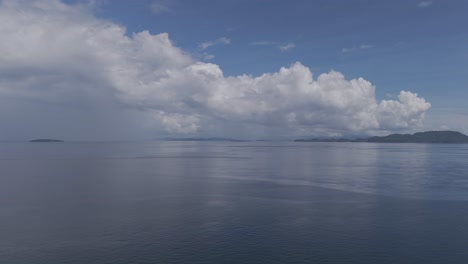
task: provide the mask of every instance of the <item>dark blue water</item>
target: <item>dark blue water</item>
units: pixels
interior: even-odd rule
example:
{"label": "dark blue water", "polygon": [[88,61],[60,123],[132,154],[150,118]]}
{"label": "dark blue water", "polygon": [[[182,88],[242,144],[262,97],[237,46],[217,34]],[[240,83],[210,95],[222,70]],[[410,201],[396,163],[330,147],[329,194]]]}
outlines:
{"label": "dark blue water", "polygon": [[242,143],[198,142],[155,142],[147,143],[0,143],[0,263],[217,263],[468,263],[468,145],[382,144],[358,143],[286,143],[264,142]]}

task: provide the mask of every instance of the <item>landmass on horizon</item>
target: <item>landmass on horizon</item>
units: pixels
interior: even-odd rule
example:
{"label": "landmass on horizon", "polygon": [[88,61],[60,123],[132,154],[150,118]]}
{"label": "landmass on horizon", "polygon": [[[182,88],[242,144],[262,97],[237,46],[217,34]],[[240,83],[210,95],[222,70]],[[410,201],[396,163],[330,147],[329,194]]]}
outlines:
{"label": "landmass on horizon", "polygon": [[[379,143],[436,143],[459,144],[468,144],[468,136],[458,131],[427,131],[425,132],[419,132],[412,134],[392,134],[385,136],[375,136],[364,138],[348,139],[350,138],[303,138],[292,140],[295,142],[353,142],[360,143],[358,142]],[[179,138],[173,137],[168,138],[163,138],[162,141],[185,141],[208,142],[268,142],[275,141],[277,140],[263,139],[250,140],[242,139],[236,139],[220,137],[183,137]],[[28,142],[43,142],[47,143],[60,142],[64,142],[64,140],[54,139],[33,139]]]}
{"label": "landmass on horizon", "polygon": [[[385,136],[375,136],[364,138],[351,139],[347,138],[309,138],[295,139],[294,142],[357,142],[380,143],[436,143],[459,144],[468,144],[468,136],[456,131],[427,131],[425,132],[419,132],[412,134],[392,134]],[[261,141],[275,141],[273,140],[266,140],[262,139],[252,140],[244,140],[227,138],[217,137],[190,137],[188,138],[164,138],[163,141],[203,141],[226,142],[238,142]]]}
{"label": "landmass on horizon", "polygon": [[64,140],[52,139],[34,139],[29,141],[30,142],[40,142],[44,143],[49,142],[49,143],[54,142],[58,143],[59,142],[64,142]]}
{"label": "landmass on horizon", "polygon": [[169,138],[165,138],[162,140],[167,141],[209,141],[228,142],[247,142],[252,140],[250,140],[234,139],[218,137],[197,137],[179,138],[175,138],[171,137]]}
{"label": "landmass on horizon", "polygon": [[460,144],[464,144],[468,143],[468,136],[465,135],[457,131],[428,131],[426,132],[419,132],[412,134],[391,134],[387,136],[376,136],[365,138],[352,139],[342,138],[336,138],[320,139],[316,138],[308,139],[297,139],[293,141],[298,142],[359,142],[382,143],[437,143]]}

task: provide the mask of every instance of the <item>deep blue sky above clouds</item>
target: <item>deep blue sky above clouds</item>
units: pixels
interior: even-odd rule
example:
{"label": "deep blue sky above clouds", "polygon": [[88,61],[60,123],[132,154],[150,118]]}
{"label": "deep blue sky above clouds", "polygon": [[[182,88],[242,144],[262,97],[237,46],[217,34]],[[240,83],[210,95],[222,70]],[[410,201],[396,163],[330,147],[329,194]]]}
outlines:
{"label": "deep blue sky above clouds", "polygon": [[[454,129],[468,133],[468,0],[398,0],[398,1],[336,0],[138,0],[138,1],[111,0],[79,1],[69,0],[61,2],[71,9],[61,13],[78,12],[77,17],[57,14],[49,4],[58,1],[32,1],[41,3],[31,10],[31,1],[6,1],[7,3],[16,2],[15,8],[4,3],[0,18],[15,12],[32,13],[27,18],[43,20],[52,16],[68,25],[98,21],[86,26],[92,28],[99,23],[109,23],[127,30],[118,39],[127,38],[133,41],[134,50],[139,48],[135,35],[146,30],[151,37],[165,32],[171,42],[169,49],[175,48],[183,54],[168,53],[164,60],[154,55],[154,61],[148,62],[125,49],[124,59],[118,61],[137,71],[131,81],[114,79],[101,85],[96,85],[102,80],[72,68],[69,72],[70,80],[86,80],[86,86],[113,86],[97,96],[87,94],[88,90],[71,88],[75,92],[65,95],[63,90],[52,90],[58,96],[46,106],[41,96],[26,96],[3,88],[10,100],[19,100],[13,105],[32,110],[15,111],[2,119],[12,128],[41,131],[38,136],[57,136],[80,139],[102,139],[106,133],[112,134],[103,127],[102,130],[92,123],[104,123],[94,116],[91,122],[87,111],[94,108],[109,122],[109,127],[135,126],[134,123],[147,123],[148,112],[154,111],[157,122],[137,128],[143,132],[115,134],[115,138],[150,138],[155,135],[219,135],[265,137],[265,136],[324,135],[327,136],[370,134],[436,129]],[[37,118],[38,111],[55,115],[57,111],[64,113],[57,117],[59,125],[46,122],[50,128],[22,125],[13,120],[14,113],[25,119]],[[40,65],[27,62],[7,69],[8,72],[34,71],[34,76],[39,76],[55,67],[45,70]],[[368,84],[352,84],[350,80],[362,77],[376,87],[374,97],[367,90],[348,96],[348,84],[357,91]],[[400,91],[409,91],[430,103],[430,108],[420,101],[408,101],[404,107],[393,103],[402,101]],[[330,75],[322,83],[317,78],[321,74],[329,74],[331,70],[342,74],[347,83],[337,81],[340,76]],[[70,133],[65,124],[70,118],[84,122]],[[186,69],[197,76],[181,85],[180,76],[187,76]],[[62,33],[46,24],[49,36]],[[115,47],[112,54],[124,54],[124,47]],[[369,96],[378,106],[366,107],[373,104],[361,98]],[[216,80],[199,77],[208,71]],[[165,73],[150,74],[152,66]],[[160,82],[168,73],[174,81]],[[309,70],[317,84],[307,81]],[[114,97],[104,104],[97,98]],[[16,84],[13,75],[2,76]],[[3,135],[4,138],[14,138],[11,131]],[[255,79],[265,73],[271,74],[262,79]],[[181,61],[175,66],[166,61]],[[22,29],[13,21],[11,27]],[[245,111],[232,110],[237,105]],[[230,126],[243,128],[236,132]],[[61,79],[49,86],[65,82]],[[29,137],[35,133],[19,133]],[[97,47],[105,50],[107,43]],[[6,25],[0,31],[9,32]],[[382,100],[392,101],[384,106]],[[280,72],[281,67],[291,72]],[[180,75],[172,74],[180,69]],[[371,116],[373,112],[379,112],[377,116]]]}

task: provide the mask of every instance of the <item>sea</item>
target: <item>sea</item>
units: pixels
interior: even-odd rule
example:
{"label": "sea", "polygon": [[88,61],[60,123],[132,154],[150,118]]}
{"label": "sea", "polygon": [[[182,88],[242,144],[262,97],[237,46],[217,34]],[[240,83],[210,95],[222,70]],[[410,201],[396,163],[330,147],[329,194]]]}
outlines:
{"label": "sea", "polygon": [[42,143],[0,142],[0,264],[50,264],[207,263],[361,263],[368,264],[405,263],[468,263],[468,145],[298,142],[194,142],[157,141],[153,142],[84,142]]}

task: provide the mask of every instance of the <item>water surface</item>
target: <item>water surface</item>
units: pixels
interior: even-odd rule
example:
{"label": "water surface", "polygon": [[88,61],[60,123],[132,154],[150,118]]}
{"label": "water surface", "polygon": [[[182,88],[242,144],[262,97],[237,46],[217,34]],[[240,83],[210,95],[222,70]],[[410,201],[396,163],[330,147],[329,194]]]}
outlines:
{"label": "water surface", "polygon": [[259,142],[166,142],[120,143],[4,143],[0,144],[0,263],[373,263],[468,263],[468,145]]}

